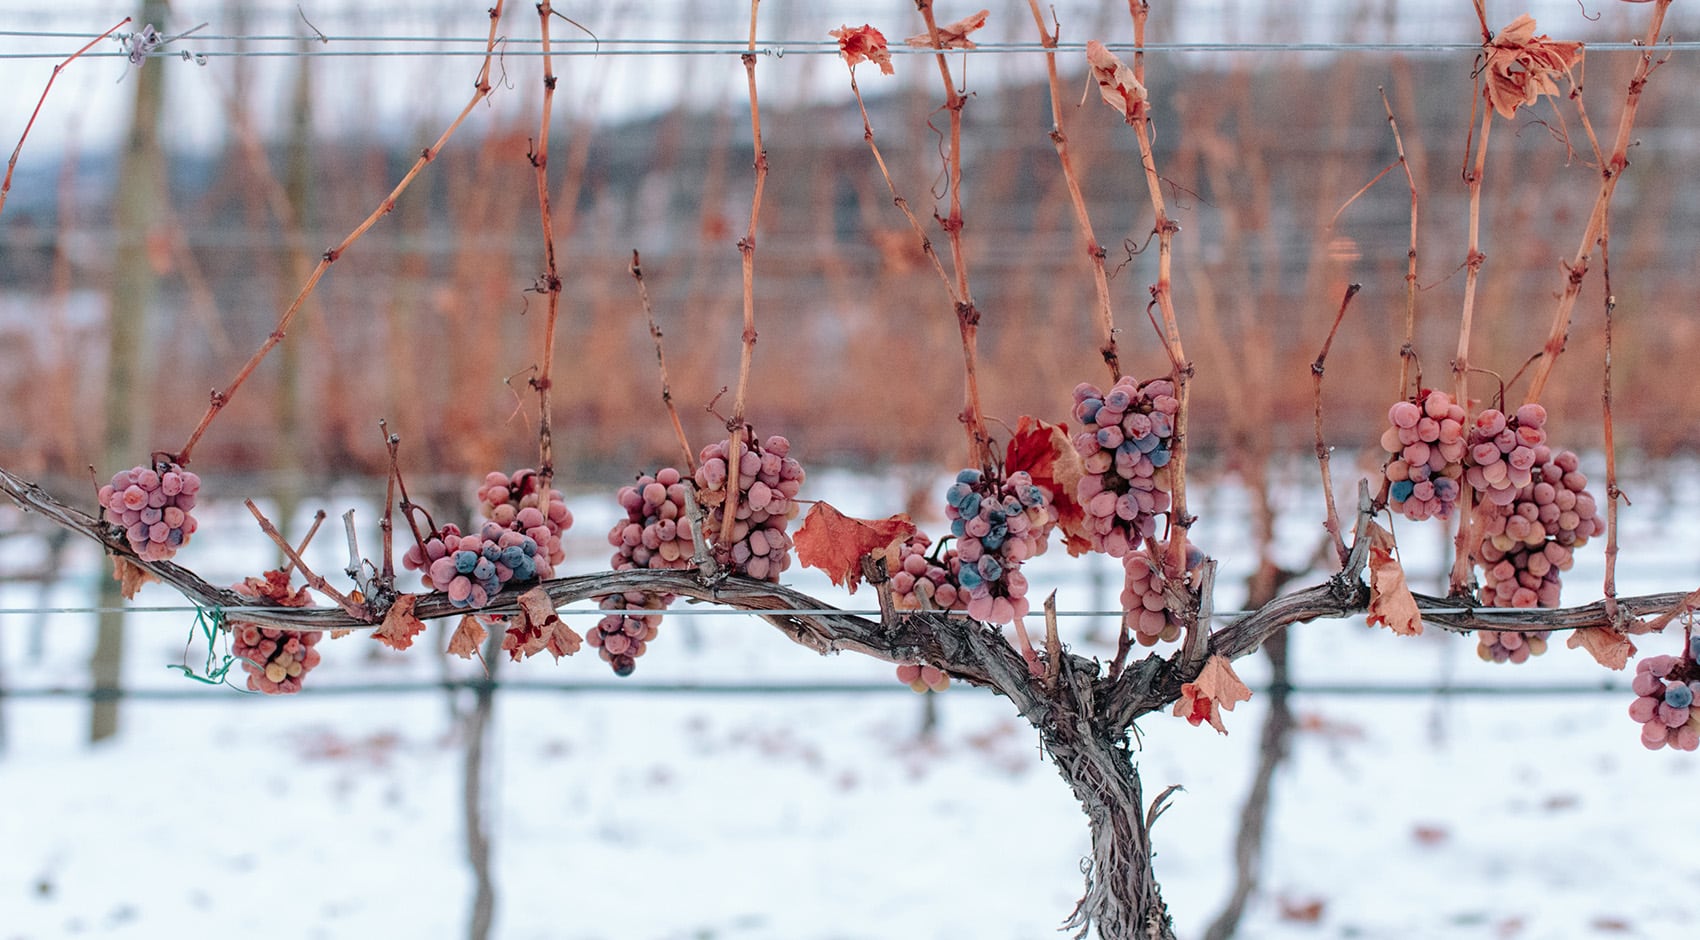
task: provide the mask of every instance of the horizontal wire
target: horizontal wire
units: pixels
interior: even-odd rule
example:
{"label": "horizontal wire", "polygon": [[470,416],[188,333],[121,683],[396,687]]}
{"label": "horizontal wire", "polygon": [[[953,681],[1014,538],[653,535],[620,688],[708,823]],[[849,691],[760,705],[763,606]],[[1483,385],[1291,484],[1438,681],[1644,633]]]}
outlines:
{"label": "horizontal wire", "polygon": [[[462,690],[541,694],[711,696],[914,694],[907,685],[898,682],[824,683],[562,682],[513,682],[473,678],[465,680],[312,685],[293,695],[302,698],[414,694]],[[1319,682],[1281,685],[1289,694],[1359,697],[1472,697],[1630,695],[1629,685],[1605,683],[1555,683],[1516,685],[1480,684],[1388,684]],[[77,699],[107,701],[123,699],[167,701],[230,702],[233,697],[219,695],[198,684],[181,688],[94,688],[48,687],[0,688],[0,699]],[[991,694],[989,690],[966,684],[952,684],[952,689]],[[1253,684],[1248,687],[1259,696],[1275,690],[1270,684]],[[271,698],[254,694],[254,700]]]}
{"label": "horizontal wire", "polygon": [[[220,607],[183,605],[117,607],[80,606],[64,607],[0,607],[0,615],[49,615],[105,613],[203,613],[220,612],[228,614],[253,613],[274,613],[312,608],[288,608],[266,605]],[[880,617],[882,612],[878,609],[809,608],[751,609],[688,606],[654,610],[644,609],[644,615],[659,614],[669,616],[838,616]],[[1530,614],[1531,608],[1474,607],[1422,608],[1421,613],[1428,615]],[[1059,610],[1056,615],[1061,618],[1098,617],[1120,617],[1125,611],[1119,610]],[[600,608],[560,607],[556,612],[566,615],[605,615],[616,611]],[[1212,617],[1217,620],[1240,618],[1257,612],[1244,610],[1213,611]],[[919,612],[900,610],[897,615]],[[1028,615],[1036,619],[1042,616],[1036,613]],[[477,610],[467,609],[466,613],[476,614]]]}
{"label": "horizontal wire", "polygon": [[[331,37],[332,41],[380,43],[385,42],[476,43],[476,49],[330,49],[313,37],[283,36],[198,36],[148,53],[148,58],[176,58],[188,55],[211,58],[324,57],[483,57],[485,38],[396,36]],[[1392,53],[1425,52],[1441,53],[1480,52],[1481,44],[1466,42],[1320,42],[1249,43],[1209,42],[1146,43],[1146,53],[1227,53],[1232,54],[1377,52]],[[675,39],[552,40],[550,54],[562,56],[741,56],[750,50],[746,41]],[[1085,43],[1064,42],[1050,49],[1036,42],[981,43],[971,49],[953,49],[948,52],[978,55],[1038,54],[1050,51],[1073,54],[1084,53]],[[836,40],[758,41],[754,53],[776,59],[789,55],[839,55]],[[255,42],[310,40],[307,48],[211,50],[198,47],[208,41]],[[511,38],[500,41],[497,54],[516,57],[543,56],[540,39]],[[1585,44],[1591,52],[1646,52],[1640,42],[1606,41]],[[0,35],[18,38],[91,39],[95,34],[0,31]],[[64,52],[4,52],[0,59],[63,59]],[[1662,52],[1700,50],[1700,40],[1663,42],[1657,49]],[[888,50],[895,55],[927,55],[936,51],[930,48],[896,45]],[[84,57],[128,57],[127,51],[87,52]],[[1131,54],[1135,47],[1125,43],[1109,43],[1110,50]],[[514,49],[514,45],[538,47]]]}

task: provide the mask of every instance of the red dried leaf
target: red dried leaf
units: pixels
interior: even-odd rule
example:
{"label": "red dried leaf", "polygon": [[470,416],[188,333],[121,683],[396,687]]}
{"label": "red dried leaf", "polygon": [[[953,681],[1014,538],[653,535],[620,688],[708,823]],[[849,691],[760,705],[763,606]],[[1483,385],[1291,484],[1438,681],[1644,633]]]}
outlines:
{"label": "red dried leaf", "polygon": [[[968,38],[969,34],[985,26],[989,16],[989,10],[983,9],[975,14],[947,25],[938,26],[939,48],[975,49],[975,43]],[[911,46],[934,48],[934,42],[930,32],[906,38],[905,43]]]}
{"label": "red dried leaf", "polygon": [[804,565],[827,573],[832,582],[854,592],[860,581],[862,557],[888,551],[888,565],[895,560],[898,546],[918,530],[904,513],[880,520],[864,520],[846,516],[825,502],[817,502],[811,509],[794,538],[798,560]]}
{"label": "red dried leaf", "polygon": [[113,578],[119,583],[122,597],[127,600],[133,599],[141,587],[151,581],[160,580],[145,569],[121,556],[113,556],[114,567]]}
{"label": "red dried leaf", "polygon": [[1065,546],[1071,555],[1078,556],[1091,550],[1091,541],[1084,508],[1075,497],[1077,484],[1084,472],[1083,461],[1069,438],[1067,424],[1053,424],[1025,415],[1020,418],[1006,450],[1005,466],[1008,473],[1027,471],[1037,485],[1047,490],[1058,513],[1058,524],[1065,537]]}
{"label": "red dried leaf", "polygon": [[1299,899],[1280,897],[1277,901],[1280,918],[1285,921],[1304,923],[1316,923],[1320,921],[1325,908],[1325,902],[1322,898]]}
{"label": "red dried leaf", "polygon": [[1395,543],[1390,532],[1372,522],[1369,526],[1367,536],[1370,540],[1369,561],[1371,597],[1367,619],[1369,625],[1385,625],[1399,635],[1417,635],[1423,632],[1419,608],[1407,584],[1405,575],[1395,555]]}
{"label": "red dried leaf", "polygon": [[1499,32],[1486,46],[1486,59],[1483,70],[1486,81],[1485,92],[1490,104],[1504,118],[1513,118],[1517,107],[1532,106],[1542,94],[1556,97],[1562,94],[1555,79],[1561,74],[1570,76],[1574,85],[1573,70],[1583,59],[1583,43],[1571,41],[1553,41],[1546,35],[1535,35],[1535,19],[1528,14],[1523,14]]}
{"label": "red dried leaf", "polygon": [[1250,691],[1239,678],[1226,658],[1218,654],[1210,656],[1196,681],[1183,684],[1180,699],[1176,704],[1173,715],[1186,718],[1194,726],[1207,722],[1221,734],[1228,733],[1221,719],[1221,711],[1232,711],[1235,703],[1251,699]]}
{"label": "red dried leaf", "polygon": [[866,24],[858,29],[847,25],[828,33],[838,40],[840,52],[851,68],[863,61],[871,61],[878,65],[883,74],[892,75],[894,70],[886,39],[878,29]]}
{"label": "red dried leaf", "polygon": [[1636,648],[1627,635],[1612,627],[1586,627],[1574,631],[1566,642],[1569,648],[1585,648],[1601,665],[1614,670],[1624,670],[1629,658],[1636,653]]}
{"label": "red dried leaf", "polygon": [[306,584],[292,591],[289,586],[290,574],[280,569],[266,570],[261,577],[249,577],[232,586],[233,590],[244,596],[261,600],[284,607],[305,607],[313,604]]}
{"label": "red dried leaf", "polygon": [[425,623],[413,614],[418,595],[404,594],[398,597],[387,613],[382,624],[373,634],[373,638],[399,651],[408,649],[412,644],[416,636],[425,629]]}
{"label": "red dried leaf", "polygon": [[522,626],[529,639],[525,645],[529,648],[540,638],[542,642],[534,649],[529,649],[526,656],[547,648],[557,659],[575,654],[582,645],[582,637],[565,624],[557,614],[553,601],[546,590],[540,585],[527,591],[518,598]]}
{"label": "red dried leaf", "polygon": [[1092,75],[1099,85],[1102,98],[1111,107],[1122,114],[1127,123],[1131,125],[1144,118],[1148,102],[1147,91],[1131,69],[1101,43],[1095,40],[1087,42],[1086,53]]}
{"label": "red dried leaf", "polygon": [[487,636],[487,631],[474,615],[468,615],[463,618],[449,641],[447,652],[469,660],[476,653]]}

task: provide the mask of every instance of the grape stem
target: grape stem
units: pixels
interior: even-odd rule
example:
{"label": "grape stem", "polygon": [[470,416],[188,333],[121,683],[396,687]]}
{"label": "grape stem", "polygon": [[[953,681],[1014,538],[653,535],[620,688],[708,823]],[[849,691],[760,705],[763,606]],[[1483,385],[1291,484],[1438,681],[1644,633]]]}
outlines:
{"label": "grape stem", "polygon": [[12,183],[15,168],[20,157],[22,148],[36,120],[55,81],[61,72],[74,61],[124,26],[132,22],[132,18],[127,16],[108,30],[87,43],[61,62],[55,65],[18,142],[9,159],[4,179],[0,183],[0,213],[3,213]]}
{"label": "grape stem", "polygon": [[[1626,99],[1610,157],[1599,162],[1600,188],[1576,253],[1565,266],[1565,286],[1557,305],[1549,335],[1542,350],[1525,401],[1532,403],[1539,400],[1558,357],[1565,347],[1571,319],[1594,246],[1604,235],[1611,201],[1618,183],[1629,164],[1627,153],[1643,90],[1652,71],[1668,59],[1654,60],[1652,50],[1657,45],[1671,0],[1655,0],[1649,27],[1641,43],[1643,49],[1627,87]],[[1593,140],[1593,131],[1582,108],[1580,89],[1573,80],[1571,97],[1576,102],[1589,136]]]}
{"label": "grape stem", "polygon": [[1609,222],[1601,228],[1600,241],[1604,295],[1604,348],[1602,374],[1603,439],[1606,461],[1606,504],[1607,538],[1605,553],[1605,568],[1602,590],[1609,614],[1616,620],[1618,612],[1616,598],[1615,571],[1619,552],[1618,535],[1618,518],[1619,502],[1624,499],[1618,484],[1613,413],[1612,367],[1613,363],[1613,318],[1616,302],[1612,292],[1609,262]]}
{"label": "grape stem", "polygon": [[393,211],[399,198],[428,164],[432,162],[476,106],[488,96],[492,89],[490,74],[499,23],[505,0],[497,0],[488,12],[489,30],[483,61],[470,100],[431,146],[424,149],[414,164],[372,213],[335,246],[323,253],[319,262],[266,339],[223,391],[214,390],[207,410],[175,456],[175,462],[186,467],[189,463],[192,451],[212,421],[223,409],[268,353],[283,340],[294,318],[330,267],[356,242],[384,216]]}
{"label": "grape stem", "polygon": [[[373,613],[367,606],[342,593],[314,572],[302,559],[300,553],[285,540],[272,522],[262,513],[251,499],[245,499],[244,504],[256,520],[261,529],[285,555],[312,588],[336,602],[339,607],[363,626],[375,626]],[[261,623],[261,620],[244,616],[245,621]],[[247,600],[223,606],[242,606]],[[140,564],[139,560],[130,559]]]}
{"label": "grape stem", "polygon": [[540,21],[540,44],[543,73],[543,89],[538,137],[529,157],[535,173],[544,252],[545,270],[539,286],[547,298],[542,361],[531,383],[537,392],[539,403],[539,481],[541,505],[547,510],[549,493],[554,474],[552,420],[552,368],[562,289],[554,240],[554,225],[547,170],[553,99],[558,80],[552,68],[550,28],[553,11],[550,0],[542,0],[535,5]]}
{"label": "grape stem", "polygon": [[639,252],[633,248],[630,271],[635,280],[641,304],[647,318],[650,334],[655,346],[661,386],[661,397],[672,424],[684,461],[683,466],[687,476],[694,474],[696,466],[694,454],[684,430],[672,396],[663,343],[663,334],[656,321],[643,273]]}
{"label": "grape stem", "polygon": [[[1487,100],[1487,89],[1484,83],[1479,93],[1473,93],[1471,120],[1474,125],[1477,109],[1482,110],[1479,137],[1475,142],[1475,156],[1473,168],[1467,163],[1463,171],[1468,191],[1468,246],[1465,264],[1466,271],[1457,352],[1452,364],[1454,383],[1454,400],[1468,411],[1472,410],[1468,389],[1469,363],[1468,354],[1473,322],[1474,305],[1480,270],[1486,257],[1479,249],[1481,195],[1486,156],[1495,110]],[[1462,486],[1457,506],[1458,524],[1454,549],[1454,562],[1449,581],[1449,593],[1456,598],[1469,594],[1469,579],[1474,557],[1472,511],[1474,492],[1471,486]]]}
{"label": "grape stem", "polygon": [[746,75],[750,108],[754,165],[754,183],[749,221],[745,236],[738,243],[741,260],[743,325],[738,377],[731,417],[728,421],[727,474],[720,541],[725,550],[730,551],[738,506],[741,452],[744,437],[748,432],[745,421],[748,380],[756,341],[754,293],[754,267],[757,229],[769,163],[762,138],[758,92],[755,72],[756,60],[755,44],[760,0],[751,0],[747,51],[740,56]]}
{"label": "grape stem", "polygon": [[1325,505],[1325,528],[1334,546],[1339,563],[1344,566],[1349,553],[1341,532],[1339,516],[1333,491],[1329,449],[1324,439],[1322,387],[1326,358],[1351,302],[1361,289],[1362,284],[1352,283],[1346,289],[1336,316],[1318,355],[1311,367],[1313,381],[1315,454],[1319,464]]}
{"label": "grape stem", "polygon": [[975,304],[970,287],[967,259],[961,235],[964,224],[961,207],[962,168],[961,161],[962,112],[967,99],[956,87],[945,54],[945,46],[935,17],[932,0],[916,0],[916,7],[923,17],[945,91],[949,126],[946,176],[949,193],[948,216],[941,218],[935,208],[934,217],[947,234],[956,280],[954,302],[965,366],[965,406],[960,417],[968,437],[970,466],[978,467],[991,476],[996,476],[990,437],[984,422],[977,372],[977,333],[981,315]]}
{"label": "grape stem", "polygon": [[1055,147],[1077,224],[1092,266],[1097,302],[1097,310],[1104,342],[1099,351],[1110,373],[1112,385],[1121,378],[1113,311],[1105,266],[1106,250],[1097,240],[1080,184],[1069,153],[1067,137],[1063,129],[1062,86],[1057,69],[1055,49],[1060,38],[1060,25],[1053,20],[1054,30],[1047,31],[1038,0],[1027,0],[1039,33],[1047,67],[1053,126],[1049,136]]}
{"label": "grape stem", "polygon": [[[327,517],[327,513],[323,509],[319,509],[315,513],[312,523],[296,550],[297,555],[304,553],[321,525]],[[283,574],[288,575],[296,566],[292,560],[287,560],[281,570]]]}

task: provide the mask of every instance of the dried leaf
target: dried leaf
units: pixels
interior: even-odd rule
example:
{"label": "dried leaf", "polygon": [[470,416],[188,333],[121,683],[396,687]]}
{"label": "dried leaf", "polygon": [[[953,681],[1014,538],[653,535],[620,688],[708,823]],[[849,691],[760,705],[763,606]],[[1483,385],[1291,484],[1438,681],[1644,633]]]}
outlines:
{"label": "dried leaf", "polygon": [[527,591],[518,598],[522,626],[529,639],[524,645],[527,655],[546,649],[558,658],[575,654],[582,645],[582,637],[565,624],[557,614],[553,601],[546,589],[540,585]]}
{"label": "dried leaf", "polygon": [[1483,71],[1486,81],[1485,92],[1492,107],[1504,118],[1513,118],[1517,107],[1532,106],[1542,94],[1556,97],[1562,95],[1555,78],[1561,74],[1573,77],[1572,71],[1583,59],[1583,43],[1571,41],[1553,41],[1546,35],[1535,35],[1535,19],[1524,13],[1503,29],[1485,46],[1486,56]]}
{"label": "dried leaf", "polygon": [[1237,702],[1250,700],[1251,693],[1234,671],[1229,661],[1219,653],[1208,658],[1196,681],[1183,684],[1180,699],[1176,704],[1173,715],[1186,718],[1194,726],[1207,722],[1223,735],[1227,733],[1220,714],[1222,710],[1231,711]]}
{"label": "dried leaf", "polygon": [[1370,625],[1384,624],[1399,635],[1417,635],[1423,632],[1419,608],[1407,584],[1405,575],[1395,555],[1395,543],[1390,532],[1372,521],[1369,525],[1367,536],[1370,540],[1369,559],[1371,599],[1367,619]]}
{"label": "dried leaf", "polygon": [[120,585],[121,594],[125,600],[132,600],[142,586],[151,581],[160,580],[150,572],[121,556],[114,556],[114,578]]}
{"label": "dried leaf", "polygon": [[373,638],[399,651],[408,649],[412,644],[416,636],[425,629],[425,623],[413,614],[418,595],[404,594],[398,597],[385,616],[383,623],[373,634]]}
{"label": "dried leaf", "polygon": [[1092,76],[1098,83],[1103,100],[1115,110],[1122,113],[1127,123],[1131,125],[1144,118],[1148,102],[1147,91],[1131,69],[1101,43],[1095,40],[1087,42],[1086,53]]}
{"label": "dried leaf", "polygon": [[1569,648],[1585,648],[1601,665],[1614,670],[1624,669],[1630,656],[1636,654],[1636,648],[1627,635],[1612,627],[1586,627],[1574,631],[1566,642]]}
{"label": "dried leaf", "polygon": [[1280,918],[1285,921],[1304,923],[1316,923],[1320,921],[1325,908],[1325,902],[1322,898],[1298,899],[1283,896],[1277,899]]}
{"label": "dried leaf", "polygon": [[1066,424],[1053,424],[1028,416],[1021,416],[1007,447],[1005,463],[1007,472],[1027,471],[1035,483],[1050,493],[1052,505],[1058,512],[1058,526],[1064,534],[1066,547],[1071,555],[1078,556],[1091,550],[1091,538],[1087,528],[1085,508],[1075,498],[1077,484],[1084,473],[1083,461],[1071,442]]}
{"label": "dried leaf", "polygon": [[487,636],[487,631],[475,615],[467,615],[461,620],[449,642],[446,652],[469,660],[477,651]]}
{"label": "dried leaf", "polygon": [[280,569],[266,570],[261,577],[249,577],[231,587],[241,595],[285,607],[299,608],[313,605],[308,586],[304,585],[293,591],[289,590],[290,574]]}
{"label": "dried leaf", "polygon": [[[989,10],[984,9],[968,17],[937,28],[939,43],[936,48],[951,49],[974,49],[976,44],[967,38],[970,33],[985,26],[989,16]],[[934,48],[933,37],[929,32],[906,38],[905,43],[911,46]]]}
{"label": "dried leaf", "polygon": [[880,520],[863,520],[847,516],[824,502],[817,502],[811,509],[794,538],[798,560],[805,566],[816,568],[827,574],[834,584],[847,587],[853,593],[861,580],[861,558],[867,555],[889,551],[888,559],[895,558],[896,547],[918,530],[904,513]]}
{"label": "dried leaf", "polygon": [[871,61],[878,65],[883,74],[892,75],[894,70],[886,38],[879,30],[867,24],[856,29],[847,25],[828,33],[838,40],[840,53],[851,68],[863,61]]}

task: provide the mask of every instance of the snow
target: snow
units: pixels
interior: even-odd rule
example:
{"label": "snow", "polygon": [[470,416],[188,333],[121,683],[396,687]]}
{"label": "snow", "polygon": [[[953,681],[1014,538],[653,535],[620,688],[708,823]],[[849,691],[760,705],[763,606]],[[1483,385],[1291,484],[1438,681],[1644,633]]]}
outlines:
{"label": "snow", "polygon": [[[1051,936],[1080,894],[1087,821],[1006,700],[958,686],[936,700],[940,725],[932,742],[919,737],[924,700],[894,683],[889,666],[853,656],[817,657],[746,616],[670,616],[635,676],[615,688],[505,690],[498,694],[485,778],[497,896],[496,936],[507,938],[1027,938]],[[83,744],[87,703],[65,698],[0,699],[7,740],[0,771],[0,939],[75,936],[156,937],[223,935],[462,937],[474,894],[462,827],[463,745],[441,690],[389,695],[312,695],[315,688],[439,678],[428,648],[396,655],[359,636],[329,642],[303,696],[272,700],[189,683],[163,665],[183,662],[191,615],[132,613],[125,681],[140,689],[198,692],[187,699],[125,701],[121,737],[94,748]],[[1246,911],[1241,937],[1647,937],[1688,933],[1700,912],[1700,846],[1693,837],[1696,755],[1645,751],[1627,714],[1627,680],[1555,640],[1549,654],[1520,668],[1479,663],[1470,640],[1430,631],[1406,641],[1353,620],[1293,626],[1294,679],[1301,683],[1610,684],[1610,694],[1497,696],[1297,694],[1293,703],[1303,726],[1275,780],[1263,885]],[[1139,764],[1148,796],[1183,785],[1154,831],[1157,871],[1182,937],[1199,937],[1230,891],[1237,816],[1255,769],[1264,695],[1228,714],[1229,737],[1159,714],[1141,720]],[[1631,482],[1619,582],[1624,593],[1690,589],[1697,576],[1690,530],[1700,504]],[[9,689],[79,685],[93,642],[92,615],[53,615],[38,663],[27,655],[34,615],[0,613],[0,666]],[[269,557],[240,507],[214,505],[184,560],[217,582],[234,580]],[[1203,491],[1201,543],[1222,557],[1220,607],[1230,607],[1251,561],[1238,538],[1244,494],[1225,484]],[[1281,559],[1296,563],[1316,546],[1321,511],[1301,466],[1283,499]],[[853,514],[883,514],[900,504],[896,485],[822,472],[807,485]],[[763,683],[878,683],[890,692],[774,694],[643,691],[645,683]],[[1065,610],[1095,604],[1082,563],[1055,550],[1032,563],[1035,595],[1060,587]],[[501,665],[504,681],[615,685],[599,661]],[[594,570],[611,509],[589,496],[575,500],[574,570]],[[1398,527],[1413,582],[1433,587],[1441,539],[1422,526]],[[81,545],[48,603],[84,606],[101,560]],[[1571,603],[1596,596],[1603,555],[1593,543],[1566,580]],[[859,607],[811,571],[792,569],[786,580],[824,599]],[[26,565],[27,539],[0,540],[0,572]],[[2,585],[0,608],[36,606],[34,587]],[[322,539],[310,561],[336,572],[340,539]],[[1073,618],[1063,626],[1076,651],[1105,656]],[[1643,652],[1675,652],[1676,636],[1638,638]],[[1268,672],[1254,656],[1237,665],[1254,690]],[[1315,923],[1282,917],[1314,900],[1323,906]],[[138,605],[174,605],[176,596],[151,586]]]}

